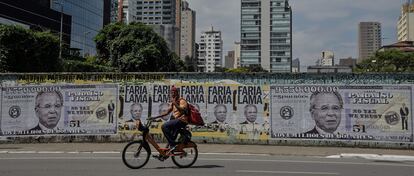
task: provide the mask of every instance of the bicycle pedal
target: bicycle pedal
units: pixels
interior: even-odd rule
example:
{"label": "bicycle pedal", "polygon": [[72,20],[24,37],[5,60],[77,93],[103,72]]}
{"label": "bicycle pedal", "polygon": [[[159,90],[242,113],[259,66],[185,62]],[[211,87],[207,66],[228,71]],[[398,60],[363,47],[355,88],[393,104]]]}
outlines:
{"label": "bicycle pedal", "polygon": [[157,155],[153,155],[151,156],[161,161],[166,161],[164,160],[168,159],[168,156]]}

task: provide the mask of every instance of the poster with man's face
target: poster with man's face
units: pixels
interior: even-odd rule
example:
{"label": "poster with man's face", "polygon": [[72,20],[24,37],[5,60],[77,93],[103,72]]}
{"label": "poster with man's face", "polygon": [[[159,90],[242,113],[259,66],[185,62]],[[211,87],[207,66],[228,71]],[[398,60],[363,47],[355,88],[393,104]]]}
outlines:
{"label": "poster with man's face", "polygon": [[65,85],[43,86],[28,86],[6,87],[2,87],[2,106],[1,127],[4,136],[37,135],[53,135],[76,134],[83,134],[87,135],[94,134],[116,134],[117,115],[111,112],[117,109],[118,86],[111,84],[101,84],[99,85]]}
{"label": "poster with man's face", "polygon": [[207,88],[207,111],[208,117],[207,122],[210,123],[222,123],[233,124],[234,122],[233,112],[234,112],[235,99],[234,93],[235,91],[234,86],[226,84],[222,84],[220,85],[208,85]]}
{"label": "poster with man's face", "polygon": [[397,141],[410,141],[410,136],[409,132],[402,130],[402,117],[400,111],[403,104],[407,105],[411,108],[411,87],[402,85],[398,86],[386,85],[373,86],[359,85],[346,86],[330,85],[299,85],[297,86],[288,85],[284,86],[271,86],[271,116],[272,138],[316,138],[333,139],[356,140],[374,140]]}
{"label": "poster with man's face", "polygon": [[265,100],[266,93],[262,86],[250,85],[241,85],[237,87],[236,92],[237,113],[239,118],[238,117],[237,122],[240,124],[263,124],[266,115],[264,109],[266,101]]}
{"label": "poster with man's face", "polygon": [[[152,110],[151,116],[157,116],[162,114],[168,112],[170,100],[170,93],[171,87],[169,84],[165,84],[159,83],[161,84],[152,84],[148,87],[151,89],[151,105],[152,107],[151,112]],[[171,113],[166,115],[161,118],[163,121],[167,121],[171,117]]]}
{"label": "poster with man's face", "polygon": [[[145,84],[136,85],[132,84],[128,84],[124,86],[123,98],[124,96],[123,113],[123,117],[120,123],[123,128],[123,130],[134,130],[136,121],[140,120],[142,122],[141,123],[145,124],[149,114],[148,111],[150,98],[150,94],[149,85]],[[126,125],[128,125],[127,129]]]}
{"label": "poster with man's face", "polygon": [[126,122],[140,120],[144,123],[146,122],[145,121],[148,117],[148,109],[150,98],[149,85],[145,84],[137,85],[129,84],[124,86],[124,101],[123,116],[124,114],[123,121]]}

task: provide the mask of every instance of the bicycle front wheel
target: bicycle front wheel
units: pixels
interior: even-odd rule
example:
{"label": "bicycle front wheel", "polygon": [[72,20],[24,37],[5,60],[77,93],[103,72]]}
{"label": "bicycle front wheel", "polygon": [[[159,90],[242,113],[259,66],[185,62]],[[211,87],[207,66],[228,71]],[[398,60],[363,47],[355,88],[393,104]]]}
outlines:
{"label": "bicycle front wheel", "polygon": [[176,156],[172,156],[172,160],[174,164],[181,168],[187,168],[192,166],[196,161],[198,157],[198,152],[197,145],[193,142],[189,141],[188,144],[186,144],[182,150],[182,151],[173,152],[178,154]]}
{"label": "bicycle front wheel", "polygon": [[144,147],[142,141],[132,141],[126,145],[122,153],[122,159],[125,165],[130,168],[133,169],[138,169],[146,165],[149,160],[149,159],[151,152],[148,148]]}

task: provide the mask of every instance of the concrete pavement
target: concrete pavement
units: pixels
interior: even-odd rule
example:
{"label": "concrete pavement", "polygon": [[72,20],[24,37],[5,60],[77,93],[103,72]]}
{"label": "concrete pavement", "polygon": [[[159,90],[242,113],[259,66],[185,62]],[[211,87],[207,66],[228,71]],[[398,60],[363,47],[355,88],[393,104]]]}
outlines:
{"label": "concrete pavement", "polygon": [[[326,156],[346,154],[364,154],[387,155],[397,155],[414,156],[414,150],[382,149],[358,148],[325,147],[311,147],[289,146],[261,145],[240,145],[218,144],[198,144],[200,153],[224,153],[247,154],[260,154],[275,155],[298,156]],[[38,143],[36,144],[0,144],[0,153],[15,152],[118,152],[122,151],[126,143]],[[161,146],[165,146],[165,144],[161,144]]]}

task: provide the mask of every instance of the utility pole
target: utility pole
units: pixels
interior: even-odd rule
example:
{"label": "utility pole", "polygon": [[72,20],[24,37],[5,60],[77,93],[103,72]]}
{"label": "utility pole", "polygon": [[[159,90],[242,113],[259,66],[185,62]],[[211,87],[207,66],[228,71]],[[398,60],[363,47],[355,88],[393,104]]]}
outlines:
{"label": "utility pole", "polygon": [[59,59],[62,59],[62,48],[63,40],[62,42],[63,38],[63,1],[53,1],[54,3],[59,5],[60,7],[60,28],[59,43]]}
{"label": "utility pole", "polygon": [[82,48],[83,54],[84,58],[86,54],[86,36],[90,33],[91,33],[89,30],[88,32],[84,32],[83,48],[83,50]]}

